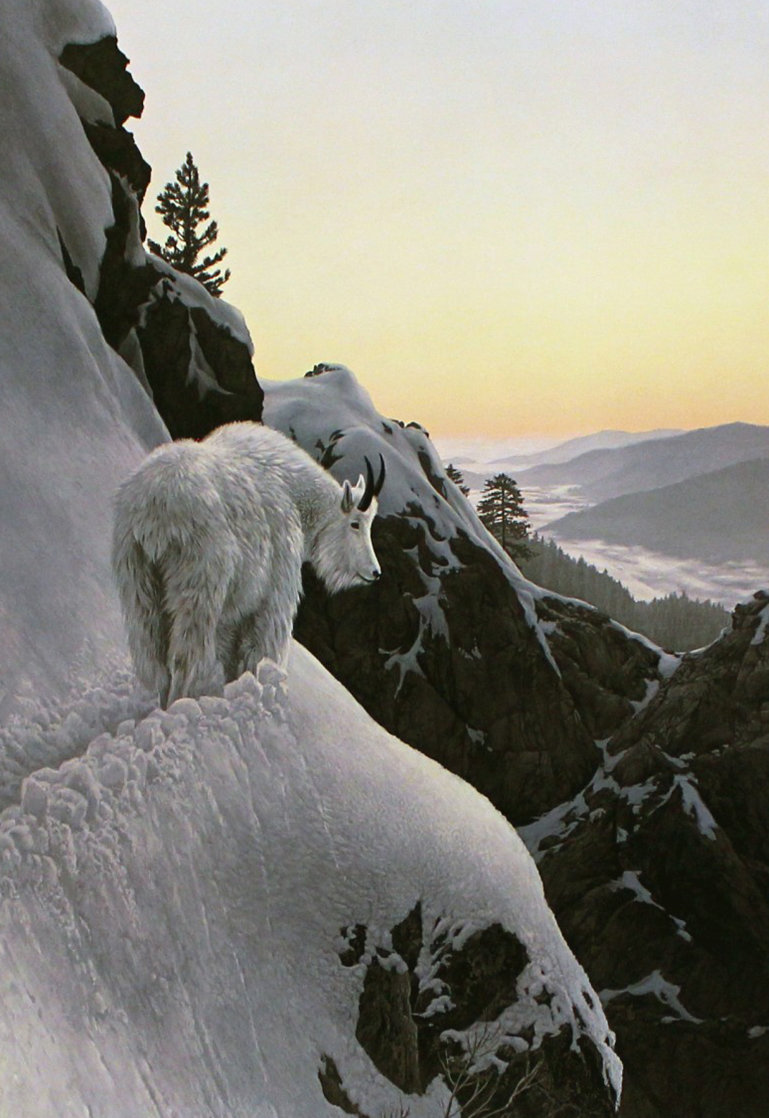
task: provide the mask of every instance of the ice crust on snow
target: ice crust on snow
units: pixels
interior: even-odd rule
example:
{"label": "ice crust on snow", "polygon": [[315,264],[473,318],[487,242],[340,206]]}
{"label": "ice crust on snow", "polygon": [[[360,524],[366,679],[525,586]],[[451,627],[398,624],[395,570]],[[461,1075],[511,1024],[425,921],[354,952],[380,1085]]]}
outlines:
{"label": "ice crust on snow", "polygon": [[[2,906],[0,1027],[6,1040],[0,1111],[55,1118],[89,1111],[130,1118],[136,1115],[267,1115],[312,1118],[336,1112],[321,1093],[316,1073],[322,1053],[333,1057],[350,1097],[376,1116],[400,1104],[402,1096],[372,1065],[353,1035],[364,968],[343,968],[337,955],[340,929],[360,922],[378,942],[421,900],[426,935],[442,920],[456,946],[485,924],[499,922],[526,945],[530,961],[519,984],[520,998],[500,1018],[500,1029],[513,1035],[530,1026],[539,1040],[563,1027],[592,1038],[603,1061],[606,1080],[619,1087],[620,1068],[602,1010],[547,907],[537,871],[512,827],[473,788],[380,729],[306,651],[294,645],[287,679],[269,662],[227,687],[224,698],[185,700],[136,720],[129,717],[59,769],[43,768],[25,778],[20,802],[0,816],[0,887]],[[445,1090],[436,1083],[426,1096],[407,1100],[415,1118],[442,1114]],[[430,960],[421,960],[428,981]]]}

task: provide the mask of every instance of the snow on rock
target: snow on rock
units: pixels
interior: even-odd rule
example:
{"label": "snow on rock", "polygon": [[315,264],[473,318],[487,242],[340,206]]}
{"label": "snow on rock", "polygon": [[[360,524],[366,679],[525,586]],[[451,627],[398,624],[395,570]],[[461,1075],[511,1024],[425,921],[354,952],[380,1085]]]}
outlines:
{"label": "snow on rock", "polygon": [[[506,551],[483,525],[471,503],[447,476],[440,456],[422,425],[384,418],[377,410],[369,394],[346,366],[335,364],[320,364],[302,378],[284,382],[260,381],[265,392],[263,420],[293,438],[340,479],[354,480],[364,469],[366,456],[376,468],[380,454],[387,466],[387,480],[379,501],[380,514],[430,524],[425,543],[442,576],[462,565],[452,544],[461,535],[493,556],[515,594],[550,667],[558,676],[562,672],[548,637],[554,634],[548,610],[559,603],[599,616],[592,606],[553,594],[526,579]],[[653,645],[649,640],[612,623],[627,641],[639,645],[639,655],[649,654],[650,665],[659,662],[658,674],[668,676],[679,662]],[[446,630],[440,593],[435,592],[440,580],[426,580],[424,597],[415,601],[427,624],[434,628],[436,621]]]}
{"label": "snow on rock", "polygon": [[[547,909],[537,871],[513,829],[469,786],[380,729],[307,652],[295,645],[287,679],[269,661],[227,688],[224,698],[185,700],[99,736],[81,757],[28,776],[19,803],[0,816],[1,976],[0,1021],[4,1057],[0,1112],[56,1118],[89,1113],[119,1117],[184,1115],[313,1118],[339,1111],[324,1098],[319,1072],[333,1063],[347,1097],[376,1118],[407,1103],[414,1118],[443,1115],[447,1093],[438,1079],[407,1099],[374,1063],[354,1035],[365,967],[340,960],[341,930],[364,925],[370,943],[391,943],[390,930],[418,905],[426,940],[448,930],[456,950],[477,931],[497,924],[523,946],[525,964],[514,1001],[500,1017],[512,1050],[545,1048],[554,1033],[594,1045],[610,1089],[618,1091],[621,1071],[602,1009]],[[430,960],[422,954],[421,978],[429,986]]]}
{"label": "snow on rock", "polygon": [[663,1016],[660,1021],[665,1024],[675,1020],[682,1020],[694,1024],[701,1024],[701,1019],[694,1016],[684,1007],[680,1000],[681,988],[665,979],[658,969],[643,979],[623,989],[613,990],[609,989],[601,991],[601,1001],[605,1005],[623,994],[635,997],[653,996],[665,1006],[673,1010],[674,1016]]}
{"label": "snow on rock", "polygon": [[0,9],[0,78],[5,106],[0,123],[4,158],[0,164],[0,244],[5,261],[13,261],[0,276],[0,406],[4,418],[0,429],[0,564],[0,717],[17,708],[26,694],[62,692],[75,662],[87,667],[122,640],[117,605],[110,582],[108,551],[111,492],[147,450],[167,436],[162,423],[134,375],[106,343],[91,305],[66,275],[77,273],[91,298],[96,292],[107,227],[113,222],[109,180],[86,139],[72,92],[79,81],[56,61],[66,42],[93,40],[113,32],[112,21],[99,3],[7,1]]}
{"label": "snow on rock", "polygon": [[303,378],[282,382],[261,381],[265,392],[264,421],[289,435],[340,479],[353,479],[364,472],[366,456],[376,469],[380,453],[386,462],[387,480],[379,501],[381,516],[406,515],[418,508],[433,521],[436,530],[429,546],[444,563],[458,563],[450,548],[440,544],[455,537],[460,530],[486,548],[490,548],[522,586],[526,583],[513,563],[478,519],[471,505],[447,477],[440,458],[425,429],[419,423],[387,419],[378,412],[370,396],[347,367],[336,364],[320,364]]}
{"label": "snow on rock", "polygon": [[163,259],[146,251],[143,258],[151,264],[154,270],[162,276],[163,291],[190,308],[202,309],[212,321],[225,329],[246,348],[249,354],[253,355],[254,348],[252,339],[242,313],[224,299],[212,296],[202,284],[190,276],[180,272]]}

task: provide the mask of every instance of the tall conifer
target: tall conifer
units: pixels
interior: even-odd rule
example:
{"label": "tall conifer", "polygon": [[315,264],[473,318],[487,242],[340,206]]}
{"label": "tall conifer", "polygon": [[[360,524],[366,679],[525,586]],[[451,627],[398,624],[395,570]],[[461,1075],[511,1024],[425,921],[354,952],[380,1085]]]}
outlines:
{"label": "tall conifer", "polygon": [[513,559],[525,559],[532,553],[526,542],[529,537],[529,519],[524,507],[521,492],[513,478],[506,474],[500,473],[486,480],[483,492],[477,506],[478,515],[486,527]]}
{"label": "tall conifer", "polygon": [[[226,254],[228,249],[222,248],[200,260],[199,255],[218,239],[218,226],[216,220],[209,220],[209,184],[201,181],[192,153],[187,152],[185,163],[176,171],[175,180],[168,183],[158,196],[156,210],[171,232],[163,246],[149,239],[148,244],[151,251],[165,260],[178,270],[197,278],[213,296],[219,297],[223,286],[230,276],[229,268],[224,273],[216,267]],[[198,227],[208,222],[202,230]]]}

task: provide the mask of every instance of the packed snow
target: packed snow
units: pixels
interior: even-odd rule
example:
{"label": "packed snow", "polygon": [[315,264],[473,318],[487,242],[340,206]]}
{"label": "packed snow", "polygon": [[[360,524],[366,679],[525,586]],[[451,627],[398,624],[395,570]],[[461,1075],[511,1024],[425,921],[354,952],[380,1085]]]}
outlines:
{"label": "packed snow", "polygon": [[[141,1115],[203,1115],[314,1118],[336,1110],[324,1100],[317,1074],[323,1055],[334,1059],[350,1098],[380,1116],[404,1103],[402,1094],[378,1072],[355,1039],[357,1007],[367,959],[347,968],[339,963],[340,929],[365,924],[372,948],[421,900],[426,945],[440,921],[459,945],[472,931],[498,921],[524,943],[531,959],[519,983],[519,998],[499,1022],[507,1036],[534,1029],[535,1044],[563,1027],[594,1039],[608,1080],[617,1089],[621,1073],[603,1013],[548,910],[534,865],[512,827],[470,786],[380,729],[308,653],[295,645],[286,679],[269,661],[227,688],[224,698],[181,701],[97,736],[82,756],[27,776],[19,802],[0,816],[2,912],[0,1017],[4,1056],[0,1112],[56,1118],[90,1113],[129,1118]],[[414,1118],[442,1114],[446,1090],[436,1081],[425,1096],[406,1099]],[[418,969],[428,983],[432,967],[427,946]]]}

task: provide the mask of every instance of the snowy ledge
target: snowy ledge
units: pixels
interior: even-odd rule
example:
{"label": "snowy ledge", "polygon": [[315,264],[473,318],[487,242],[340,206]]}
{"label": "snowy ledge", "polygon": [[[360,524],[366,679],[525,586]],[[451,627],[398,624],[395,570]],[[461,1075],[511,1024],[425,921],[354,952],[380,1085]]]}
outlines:
{"label": "snowy ledge", "polygon": [[[521,942],[530,960],[503,1023],[507,1034],[533,1028],[541,1043],[565,1028],[597,1047],[607,1084],[618,1093],[622,1074],[603,1011],[547,908],[536,868],[511,826],[471,787],[380,729],[306,651],[294,646],[287,682],[271,664],[229,686],[224,698],[184,700],[94,740],[80,759],[32,775],[24,782],[20,806],[4,811],[0,825],[0,881],[3,897],[0,972],[5,976],[0,1021],[9,1038],[0,1097],[5,1112],[61,1116],[61,1083],[68,1083],[68,1104],[124,1118],[141,1114],[251,1114],[253,1098],[263,1099],[261,1114],[314,1118],[334,1111],[323,1097],[317,1075],[319,1050],[332,1057],[352,1098],[366,1099],[366,1112],[377,1116],[400,1104],[402,1095],[375,1067],[354,1037],[362,975],[338,963],[339,928],[361,923],[380,939],[420,901],[426,932],[443,922],[456,944],[480,927],[498,923]],[[426,1095],[408,1099],[413,1118],[435,1117],[443,1089],[436,1083]]]}

